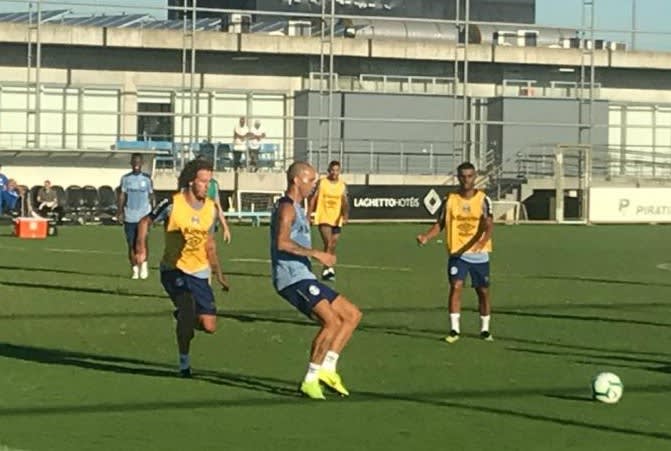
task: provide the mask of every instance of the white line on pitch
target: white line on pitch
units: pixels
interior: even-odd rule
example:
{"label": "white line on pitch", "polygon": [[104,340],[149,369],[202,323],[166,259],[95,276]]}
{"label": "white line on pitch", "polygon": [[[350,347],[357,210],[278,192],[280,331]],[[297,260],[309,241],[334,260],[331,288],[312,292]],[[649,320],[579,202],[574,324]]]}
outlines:
{"label": "white line on pitch", "polygon": [[[337,264],[336,267],[355,269],[365,269],[386,271],[390,271],[409,272],[413,269],[406,267],[396,267],[374,266],[366,265],[344,264]],[[252,258],[233,258],[229,260],[233,262],[248,263],[257,263],[270,264],[270,260],[266,259]]]}
{"label": "white line on pitch", "polygon": [[[124,253],[111,251],[102,250],[94,249],[85,249],[63,248],[40,248],[41,251],[61,253],[93,254],[117,255],[124,255]],[[28,248],[16,246],[8,246],[0,245],[0,249],[22,251],[29,250]]]}
{"label": "white line on pitch", "polygon": [[661,263],[657,265],[656,266],[657,269],[671,271],[671,263]]}

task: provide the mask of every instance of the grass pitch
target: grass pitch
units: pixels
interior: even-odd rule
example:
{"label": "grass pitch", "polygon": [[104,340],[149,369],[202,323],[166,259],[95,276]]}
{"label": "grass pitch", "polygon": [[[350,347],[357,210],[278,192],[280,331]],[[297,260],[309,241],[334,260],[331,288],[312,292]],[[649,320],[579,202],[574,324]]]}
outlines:
{"label": "grass pitch", "polygon": [[[364,320],[338,365],[352,396],[345,400],[332,395],[323,403],[297,397],[296,388],[305,371],[309,345],[316,328],[273,292],[269,276],[267,228],[233,227],[233,244],[219,248],[233,287],[229,294],[218,292],[219,330],[215,336],[196,336],[191,358],[196,380],[174,378],[176,360],[171,305],[159,284],[156,268],[146,282],[129,280],[121,227],[62,227],[59,236],[43,241],[24,241],[5,235],[0,238],[0,449],[43,450],[409,450],[455,449],[467,450],[650,450],[671,449],[671,246],[671,228],[659,226],[497,226],[492,264],[493,344],[477,339],[479,321],[475,297],[470,291],[464,299],[461,340],[452,346],[440,341],[448,330],[445,254],[441,244],[416,247],[414,237],[425,225],[348,225],[341,239],[336,287],[364,310]],[[625,384],[621,403],[611,406],[590,401],[590,377],[605,370],[617,373]],[[151,264],[156,267],[163,242],[158,228],[151,235]]]}

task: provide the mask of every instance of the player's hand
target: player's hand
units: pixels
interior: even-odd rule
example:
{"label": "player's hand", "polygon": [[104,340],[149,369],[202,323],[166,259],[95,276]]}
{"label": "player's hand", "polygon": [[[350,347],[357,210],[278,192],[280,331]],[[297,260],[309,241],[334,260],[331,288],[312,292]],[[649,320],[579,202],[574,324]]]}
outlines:
{"label": "player's hand", "polygon": [[428,237],[427,239],[426,235],[420,234],[418,236],[417,234],[416,240],[418,244],[418,245],[422,246],[426,244],[428,241]]}
{"label": "player's hand", "polygon": [[224,241],[226,244],[230,244],[231,240],[231,236],[230,229],[227,227],[226,226],[223,230],[223,237]]}
{"label": "player's hand", "polygon": [[336,256],[322,251],[318,251],[314,256],[315,260],[316,259],[325,266],[327,267],[331,267],[335,265],[336,263]]}
{"label": "player's hand", "polygon": [[472,251],[470,252],[474,252],[476,253],[481,252],[484,247],[485,243],[480,241],[479,241],[473,245],[470,250]]}
{"label": "player's hand", "polygon": [[346,225],[349,221],[349,217],[347,216],[343,216],[342,219],[342,225]]}
{"label": "player's hand", "polygon": [[217,276],[217,280],[218,282],[221,286],[223,290],[227,292],[230,290],[230,286],[227,279],[223,274],[219,273]]}
{"label": "player's hand", "polygon": [[124,222],[124,216],[123,212],[122,212],[117,215],[117,221],[120,225],[121,224]]}

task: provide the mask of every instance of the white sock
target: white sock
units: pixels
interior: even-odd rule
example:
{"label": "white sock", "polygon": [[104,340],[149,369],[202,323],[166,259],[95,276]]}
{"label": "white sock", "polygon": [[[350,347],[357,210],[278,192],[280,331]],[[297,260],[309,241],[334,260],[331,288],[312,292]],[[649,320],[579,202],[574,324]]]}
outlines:
{"label": "white sock", "polygon": [[484,331],[489,331],[490,315],[485,315],[487,316],[480,316],[481,322],[481,332]]}
{"label": "white sock", "polygon": [[139,267],[138,265],[134,265],[133,264],[132,269],[133,274],[138,274],[139,272]]}
{"label": "white sock", "polygon": [[321,365],[314,363],[310,362],[308,368],[307,372],[304,379],[305,382],[310,382],[314,381],[318,379],[318,372],[321,366]]}
{"label": "white sock", "polygon": [[190,368],[190,359],[188,354],[181,354],[180,352],[179,357],[179,366],[180,370],[182,370]]}
{"label": "white sock", "polygon": [[141,268],[140,266],[141,271],[146,272],[148,269],[148,263],[149,262],[145,261],[141,263]]}
{"label": "white sock", "polygon": [[460,333],[460,313],[450,313],[450,316],[451,330],[457,331],[455,332]]}
{"label": "white sock", "polygon": [[337,363],[339,357],[338,353],[332,351],[328,351],[321,366],[324,370],[329,371],[335,372]]}

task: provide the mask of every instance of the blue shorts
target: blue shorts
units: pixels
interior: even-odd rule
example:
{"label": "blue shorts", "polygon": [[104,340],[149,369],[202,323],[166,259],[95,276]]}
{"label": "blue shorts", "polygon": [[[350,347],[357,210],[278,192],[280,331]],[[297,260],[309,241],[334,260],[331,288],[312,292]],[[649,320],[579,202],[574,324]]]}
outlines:
{"label": "blue shorts", "polygon": [[321,301],[325,300],[332,303],[340,294],[328,286],[319,282],[315,279],[305,279],[288,286],[277,292],[298,310],[308,317],[311,317],[313,308]]}
{"label": "blue shorts", "polygon": [[199,278],[185,273],[176,269],[174,270],[161,270],[161,282],[165,290],[173,302],[177,306],[177,298],[185,292],[190,294],[194,300],[197,315],[216,315],[216,309],[214,295],[208,279]]}
{"label": "blue shorts", "polygon": [[450,281],[459,280],[465,281],[468,274],[470,274],[472,284],[472,288],[489,287],[490,272],[490,266],[489,261],[481,263],[470,263],[458,257],[450,257],[448,260],[448,277]]}
{"label": "blue shorts", "polygon": [[136,242],[138,227],[139,223],[124,222],[124,231],[127,243],[129,247],[134,249]]}

